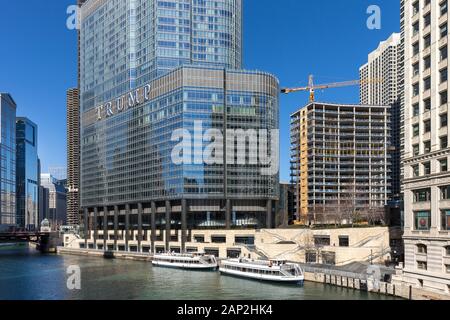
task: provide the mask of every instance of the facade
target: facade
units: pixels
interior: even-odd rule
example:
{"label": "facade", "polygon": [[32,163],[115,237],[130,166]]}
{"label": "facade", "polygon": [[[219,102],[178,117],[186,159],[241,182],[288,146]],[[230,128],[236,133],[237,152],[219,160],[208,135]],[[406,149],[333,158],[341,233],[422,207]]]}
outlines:
{"label": "facade", "polygon": [[404,186],[405,224],[404,240],[405,244],[405,262],[402,280],[414,286],[443,293],[450,293],[450,174],[448,167],[450,152],[448,141],[449,132],[448,119],[448,92],[449,88],[448,75],[448,1],[433,0],[429,1],[406,0],[401,3],[404,50],[405,91],[404,102],[405,130],[405,150],[403,159],[405,176]]}
{"label": "facade", "polygon": [[16,137],[16,104],[11,96],[6,93],[0,93],[0,129],[1,133],[0,142],[0,155],[1,159],[0,168],[0,181],[1,183],[0,187],[1,191],[0,198],[0,230],[3,229],[17,226],[16,215]]}
{"label": "facade", "polygon": [[[41,174],[41,187],[42,185],[41,193],[43,198],[42,202],[42,206],[43,210],[46,210],[48,205],[48,213],[44,217],[51,223],[52,227],[56,228],[63,225],[67,225],[67,191],[62,183],[58,180],[49,174]],[[48,200],[45,198],[48,193]]]}
{"label": "facade", "polygon": [[[200,1],[132,1],[122,2],[89,0],[81,8],[81,84],[80,88],[81,108],[81,206],[84,213],[86,245],[92,241],[92,248],[106,248],[111,245],[113,250],[140,251],[148,247],[154,252],[159,241],[163,241],[163,250],[187,251],[186,245],[192,237],[191,229],[253,229],[274,226],[273,202],[278,199],[278,135],[279,123],[278,106],[279,84],[276,78],[266,73],[241,70],[242,50],[241,26],[242,4],[240,0]],[[116,32],[114,37],[100,37],[111,29]],[[109,20],[115,14],[120,17],[118,21]],[[99,28],[96,22],[101,20],[103,28]]]}
{"label": "facade", "polygon": [[18,117],[16,120],[16,208],[17,212],[16,221],[19,227],[24,228],[31,231],[38,230],[40,224],[38,211],[39,191],[39,170],[37,140],[38,129],[36,124],[26,118]]}
{"label": "facade", "polygon": [[39,187],[39,222],[41,223],[44,219],[48,219],[50,217],[49,204],[50,197],[49,193],[49,189],[44,187],[41,184]]}
{"label": "facade", "polygon": [[391,190],[392,191],[391,198],[399,198],[401,191],[400,185],[401,177],[401,168],[400,164],[401,154],[401,115],[400,106],[401,102],[400,79],[399,80],[401,56],[400,52],[401,39],[400,34],[394,32],[387,40],[380,43],[379,47],[368,56],[368,62],[360,68],[360,79],[361,83],[360,90],[360,104],[365,105],[387,105],[391,106],[391,142],[390,151],[391,157],[391,178],[392,183]]}
{"label": "facade", "polygon": [[295,186],[289,183],[283,182],[279,184],[280,190],[279,195],[279,199],[276,203],[275,208],[275,228],[284,228],[291,224],[296,220],[295,213]]}
{"label": "facade", "polygon": [[296,215],[302,223],[326,223],[357,220],[357,212],[364,214],[381,215],[391,192],[391,171],[390,156],[387,151],[390,144],[390,106],[347,105],[316,103],[311,103],[291,115],[291,170],[292,182],[296,187]]}
{"label": "facade", "polygon": [[76,87],[67,91],[67,183],[68,187],[67,202],[67,223],[70,225],[79,225],[80,221],[80,205],[79,201],[80,173],[80,108],[79,91]]}

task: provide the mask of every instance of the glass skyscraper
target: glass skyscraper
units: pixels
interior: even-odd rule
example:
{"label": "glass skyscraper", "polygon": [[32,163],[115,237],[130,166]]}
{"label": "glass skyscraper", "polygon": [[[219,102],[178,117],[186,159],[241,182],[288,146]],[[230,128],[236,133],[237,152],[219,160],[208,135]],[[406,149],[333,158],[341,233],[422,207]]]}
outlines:
{"label": "glass skyscraper", "polygon": [[17,224],[21,227],[32,231],[38,229],[40,222],[38,212],[39,187],[37,143],[37,125],[26,118],[18,117],[16,120],[16,188]]}
{"label": "glass skyscraper", "polygon": [[[161,1],[147,0],[109,1],[89,0],[81,8],[81,189],[81,203],[84,213],[86,244],[89,248],[132,251],[154,250],[158,243],[168,250],[179,246],[182,252],[191,240],[188,230],[273,227],[273,201],[278,199],[278,172],[279,82],[271,74],[242,70],[242,0],[183,0]],[[182,153],[178,148],[182,142]]]}
{"label": "glass skyscraper", "polygon": [[0,93],[0,129],[1,133],[0,140],[0,187],[1,191],[0,198],[0,230],[13,226],[16,226],[16,177],[15,173],[16,167],[16,104],[11,96],[6,93]]}

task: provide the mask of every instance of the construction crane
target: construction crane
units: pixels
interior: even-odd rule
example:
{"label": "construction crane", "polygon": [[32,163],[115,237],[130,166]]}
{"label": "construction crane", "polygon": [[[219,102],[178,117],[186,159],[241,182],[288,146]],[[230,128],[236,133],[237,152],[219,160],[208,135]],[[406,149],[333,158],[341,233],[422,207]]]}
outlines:
{"label": "construction crane", "polygon": [[310,91],[310,102],[315,102],[315,91],[325,89],[342,87],[353,86],[359,85],[363,83],[376,82],[381,82],[377,79],[371,80],[357,80],[341,82],[327,84],[319,85],[314,85],[314,79],[313,75],[309,75],[309,82],[308,86],[304,87],[294,88],[285,88],[281,90],[282,93],[287,94],[304,91]]}

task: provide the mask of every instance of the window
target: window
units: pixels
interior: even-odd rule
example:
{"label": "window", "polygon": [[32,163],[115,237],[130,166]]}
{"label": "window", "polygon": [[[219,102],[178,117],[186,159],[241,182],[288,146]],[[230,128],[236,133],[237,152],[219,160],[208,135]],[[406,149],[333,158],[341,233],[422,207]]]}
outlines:
{"label": "window", "polygon": [[226,243],[226,236],[213,236],[215,235],[211,236],[211,242],[214,243]]}
{"label": "window", "polygon": [[418,261],[417,264],[418,269],[421,270],[427,270],[427,263],[422,261]]}
{"label": "window", "polygon": [[422,244],[418,244],[417,247],[417,253],[420,254],[427,254],[427,246]]}
{"label": "window", "polygon": [[446,158],[444,159],[439,160],[440,168],[440,172],[447,172],[448,170],[448,159]]}
{"label": "window", "polygon": [[424,61],[424,70],[426,70],[430,68],[431,66],[431,58],[432,57],[429,56],[425,57],[423,61]]}
{"label": "window", "polygon": [[428,35],[424,37],[424,47],[427,48],[431,46],[431,35]]}
{"label": "window", "polygon": [[[442,210],[441,212],[442,222],[441,224],[442,230],[446,231],[450,231],[450,210]],[[450,252],[447,252],[447,254],[448,256]],[[450,249],[450,247],[446,247],[449,249]]]}
{"label": "window", "polygon": [[417,83],[413,85],[413,96],[418,96],[419,94],[419,88],[420,90],[419,85],[418,83]]}
{"label": "window", "polygon": [[349,247],[349,237],[347,236],[339,236],[339,246],[342,247]]}
{"label": "window", "polygon": [[446,23],[440,26],[440,32],[441,38],[443,38],[447,36],[448,32],[447,23]]}
{"label": "window", "polygon": [[426,14],[428,15],[424,16],[424,28],[428,27],[431,23],[431,14]]}
{"label": "window", "polygon": [[440,60],[442,61],[446,59],[447,59],[448,55],[448,48],[449,47],[445,46],[441,48],[440,49]]}
{"label": "window", "polygon": [[419,116],[420,112],[420,108],[418,103],[416,104],[414,104],[413,107],[413,117]]}
{"label": "window", "polygon": [[443,1],[440,5],[440,12],[441,16],[446,14],[448,11],[448,7],[447,0]]}
{"label": "window", "polygon": [[419,124],[414,124],[412,129],[413,133],[413,137],[415,137],[419,136],[420,132],[420,128]]}
{"label": "window", "polygon": [[441,105],[447,104],[448,100],[448,98],[447,91],[444,91],[440,93],[440,101]]}
{"label": "window", "polygon": [[417,190],[413,191],[414,199],[414,203],[429,202],[431,201],[431,189],[420,189],[422,190]]}
{"label": "window", "polygon": [[200,235],[195,235],[194,238],[194,242],[199,243],[204,243],[205,241],[205,237]]}
{"label": "window", "polygon": [[416,165],[412,166],[413,173],[413,177],[418,177],[420,176],[420,172],[419,165]]}
{"label": "window", "polygon": [[430,111],[431,109],[431,99],[429,98],[427,99],[425,99],[424,102],[424,108],[425,112]]}
{"label": "window", "polygon": [[431,212],[429,211],[421,211],[419,212],[415,212],[414,214],[415,226],[415,230],[422,231],[426,231],[430,230],[431,226]]}
{"label": "window", "polygon": [[431,132],[431,121],[429,120],[425,121],[424,122],[424,133],[428,133]]}
{"label": "window", "polygon": [[441,128],[446,127],[447,127],[448,123],[448,114],[446,113],[441,115],[440,116],[440,124]]}
{"label": "window", "polygon": [[314,236],[314,240],[315,246],[330,246],[331,243],[330,236]]}
{"label": "window", "polygon": [[443,83],[447,81],[448,79],[448,70],[449,69],[445,68],[441,70],[440,71],[440,82]]}
{"label": "window", "polygon": [[424,153],[426,154],[431,152],[431,141],[428,141],[424,142]]}
{"label": "window", "polygon": [[413,13],[413,15],[417,14],[419,11],[419,1],[417,1],[413,3],[413,9],[412,7]]}
{"label": "window", "polygon": [[424,79],[424,90],[426,91],[430,89],[431,87],[431,77],[427,77],[429,78]]}
{"label": "window", "polygon": [[450,186],[442,186],[441,188],[440,186],[441,196],[441,200],[450,200]]}
{"label": "window", "polygon": [[446,272],[446,273],[450,273],[450,264],[446,265],[445,264]]}
{"label": "window", "polygon": [[413,44],[413,56],[418,55],[419,53],[420,48],[419,43],[420,42],[415,42],[417,43]]}
{"label": "window", "polygon": [[447,149],[448,147],[448,137],[446,136],[444,136],[440,138],[440,148],[443,149]]}
{"label": "window", "polygon": [[448,246],[445,248],[446,252],[446,254],[445,252],[446,256],[450,256],[450,246]]}
{"label": "window", "polygon": [[424,175],[430,175],[431,173],[431,163],[429,162],[427,162],[423,164],[424,170]]}
{"label": "window", "polygon": [[418,156],[420,153],[420,148],[418,144],[414,145],[413,146],[413,154],[414,156]]}
{"label": "window", "polygon": [[419,22],[416,22],[413,26],[413,36],[417,35],[419,32],[419,27],[420,29]]}

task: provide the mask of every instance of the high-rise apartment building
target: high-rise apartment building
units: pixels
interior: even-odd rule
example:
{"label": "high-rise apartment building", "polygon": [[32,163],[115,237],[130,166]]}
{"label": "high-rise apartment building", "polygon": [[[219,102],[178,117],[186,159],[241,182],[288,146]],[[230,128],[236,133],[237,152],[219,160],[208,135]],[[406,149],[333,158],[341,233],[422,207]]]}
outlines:
{"label": "high-rise apartment building", "polygon": [[406,0],[401,2],[402,26],[402,34],[404,38],[404,121],[405,133],[404,170],[405,230],[404,234],[405,250],[405,260],[403,280],[415,286],[439,292],[450,292],[450,174],[448,164],[450,153],[448,138],[450,133],[448,123],[448,92],[449,88],[448,75],[448,0]]}
{"label": "high-rise apartment building", "polygon": [[360,104],[365,105],[387,105],[391,106],[390,110],[391,116],[391,144],[388,149],[391,155],[391,164],[392,190],[391,198],[399,198],[401,191],[400,183],[401,179],[401,168],[400,164],[401,156],[401,114],[400,108],[401,100],[400,81],[399,77],[400,71],[400,60],[401,62],[400,49],[401,41],[400,34],[394,32],[387,40],[380,43],[379,47],[368,56],[368,62],[360,68]]}
{"label": "high-rise apartment building", "polygon": [[[77,37],[78,41],[77,46],[78,51],[77,68],[77,79],[78,83],[77,88],[68,89],[66,94],[67,126],[67,182],[68,186],[67,203],[67,223],[70,225],[79,225],[80,221],[80,197],[79,192],[80,170],[80,99],[79,95],[81,63],[80,41],[81,39],[79,30],[77,30]],[[77,0],[77,4],[80,8],[88,0]]]}
{"label": "high-rise apartment building", "polygon": [[[277,78],[265,73],[240,70],[242,62],[242,0],[193,1],[189,0],[155,1],[107,1],[89,0],[81,8],[81,84],[80,88],[81,110],[81,203],[84,213],[86,244],[89,248],[132,251],[155,250],[155,246],[168,250],[186,251],[186,244],[194,239],[189,230],[273,227],[274,223],[273,201],[278,200],[278,106],[279,86]],[[214,141],[216,148],[204,147]],[[250,153],[256,149],[260,151],[258,155]],[[183,151],[179,150],[182,137]]]}
{"label": "high-rise apartment building", "polygon": [[67,91],[67,182],[68,186],[67,205],[67,221],[69,225],[78,225],[80,222],[80,205],[79,198],[80,176],[80,108],[79,91],[76,87]]}
{"label": "high-rise apartment building", "polygon": [[311,103],[291,115],[291,170],[292,182],[296,187],[296,208],[297,218],[304,223],[329,223],[333,221],[350,221],[356,219],[355,214],[366,215],[372,214],[372,219],[380,219],[390,194],[391,172],[390,156],[387,151],[390,144],[390,106],[348,105],[321,103]]}
{"label": "high-rise apartment building", "polygon": [[16,169],[16,104],[10,94],[4,93],[0,93],[0,130],[1,134],[0,141],[0,159],[1,157],[0,168],[0,230],[17,225],[16,216],[16,177],[15,173]]}
{"label": "high-rise apartment building", "polygon": [[17,213],[16,222],[21,227],[31,231],[38,230],[40,224],[38,211],[39,209],[38,203],[39,199],[39,167],[38,158],[37,137],[38,129],[37,125],[28,119],[23,117],[16,118],[16,207]]}

